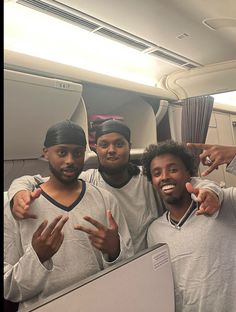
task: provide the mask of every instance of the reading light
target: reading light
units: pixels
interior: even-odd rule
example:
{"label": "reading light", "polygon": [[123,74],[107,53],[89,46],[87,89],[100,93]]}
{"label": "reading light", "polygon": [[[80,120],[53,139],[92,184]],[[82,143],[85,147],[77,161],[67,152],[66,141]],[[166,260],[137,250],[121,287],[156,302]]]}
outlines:
{"label": "reading light", "polygon": [[151,86],[157,85],[157,81],[155,77],[156,59],[152,56],[143,53],[120,43],[87,31],[74,25],[54,17],[10,1],[4,4],[4,48],[10,50],[73,66],[95,72]]}

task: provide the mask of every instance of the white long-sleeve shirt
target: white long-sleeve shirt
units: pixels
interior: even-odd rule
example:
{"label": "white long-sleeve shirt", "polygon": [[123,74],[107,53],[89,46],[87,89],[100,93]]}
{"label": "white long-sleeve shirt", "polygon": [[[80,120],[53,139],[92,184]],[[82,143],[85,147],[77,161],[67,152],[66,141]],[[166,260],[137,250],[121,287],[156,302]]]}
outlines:
{"label": "white long-sleeve shirt", "polygon": [[[149,226],[155,219],[163,214],[164,210],[158,193],[154,189],[152,185],[143,174],[140,166],[140,173],[137,175],[132,177],[126,184],[119,188],[109,185],[103,178],[98,169],[90,169],[81,173],[79,177],[88,182],[107,190],[112,193],[117,200],[124,215],[129,228],[133,243],[135,253],[144,249],[147,248],[147,230]],[[8,192],[10,200],[12,199],[17,192],[24,189],[32,190],[36,182],[33,176],[24,176],[13,181]],[[194,187],[207,188],[211,190],[217,194],[221,203],[222,200],[222,190],[217,184],[211,181],[195,177],[191,181]],[[39,175],[37,175],[37,179],[42,182],[48,181],[48,178],[43,178]]]}
{"label": "white long-sleeve shirt", "polygon": [[[10,301],[21,302],[20,309],[27,307],[41,299],[43,299],[99,271],[108,266],[133,255],[133,249],[132,242],[126,221],[122,213],[119,208],[117,201],[112,194],[105,190],[91,185],[91,184],[83,182],[83,186],[82,191],[78,199],[68,208],[58,203],[43,192],[31,205],[31,211],[38,215],[38,219],[27,219],[19,221],[15,220],[12,215],[9,206],[4,208],[4,297]],[[100,251],[92,246],[87,234],[74,229],[74,225],[79,224],[88,227],[94,227],[82,218],[86,215],[90,216],[106,226],[109,226],[107,218],[107,210],[110,210],[118,226],[120,239],[120,253],[117,259],[112,262],[107,262]],[[57,216],[63,214],[69,215],[69,219],[63,228],[64,236],[64,240],[58,252],[49,260],[42,264],[39,260],[31,244],[32,236],[40,224],[46,219],[50,222]]]}
{"label": "white long-sleeve shirt", "polygon": [[176,312],[211,312],[215,311],[220,312],[235,312],[236,306],[236,298],[235,294],[236,286],[236,188],[223,189],[224,197],[220,210],[216,216],[211,217],[203,215],[197,217],[194,209],[187,218],[183,217],[185,221],[181,226],[172,224],[168,217],[168,212],[152,223],[148,231],[148,245],[149,247],[158,243],[167,243],[169,247],[174,279],[175,290]]}

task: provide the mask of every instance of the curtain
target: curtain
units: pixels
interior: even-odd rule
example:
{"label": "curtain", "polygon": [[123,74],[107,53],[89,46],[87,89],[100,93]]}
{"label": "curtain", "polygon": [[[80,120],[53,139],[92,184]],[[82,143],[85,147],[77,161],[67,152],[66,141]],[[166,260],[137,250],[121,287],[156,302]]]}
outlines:
{"label": "curtain", "polygon": [[[182,133],[182,142],[187,143],[187,142],[198,143],[205,143],[206,138],[213,106],[214,98],[210,96],[202,96],[198,97],[194,97],[183,100],[182,119],[181,131]],[[192,150],[196,157],[197,165],[198,166],[200,161],[199,159],[199,155],[201,151],[198,149]]]}

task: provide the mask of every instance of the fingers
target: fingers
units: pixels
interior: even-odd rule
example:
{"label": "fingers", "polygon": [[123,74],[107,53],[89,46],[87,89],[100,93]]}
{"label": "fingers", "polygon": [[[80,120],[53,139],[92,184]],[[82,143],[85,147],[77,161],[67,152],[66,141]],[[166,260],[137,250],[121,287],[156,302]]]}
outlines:
{"label": "fingers", "polygon": [[45,219],[39,226],[35,232],[34,231],[33,238],[36,238],[40,236],[46,227],[48,223],[47,219],[46,221]]}
{"label": "fingers", "polygon": [[38,228],[34,233],[32,239],[32,244],[33,248],[38,256],[39,259],[42,263],[47,260],[51,258],[59,249],[64,239],[64,233],[63,235],[62,229],[64,225],[67,221],[68,220],[68,216],[64,216],[61,215],[57,217],[47,226],[48,222],[49,221],[45,220],[43,221]]}
{"label": "fingers", "polygon": [[31,199],[30,191],[26,190],[22,191],[20,191],[15,194],[13,200],[13,208],[15,207],[19,207],[23,209],[28,209]]}
{"label": "fingers", "polygon": [[84,219],[85,220],[87,221],[93,225],[99,230],[105,230],[106,228],[104,225],[94,219],[89,216],[85,216]]}
{"label": "fingers", "polygon": [[30,205],[35,198],[39,197],[41,190],[39,189],[37,189],[33,192],[31,192],[27,190],[19,191],[19,192],[15,194],[13,201],[12,212],[14,217],[18,219],[24,219],[31,218],[36,219],[37,217],[37,215],[33,213],[29,212]]}
{"label": "fingers", "polygon": [[37,215],[30,212],[24,208],[17,206],[17,208],[13,206],[12,210],[13,216],[17,219],[21,219],[19,220],[31,218],[33,219],[37,219]]}
{"label": "fingers", "polygon": [[68,221],[69,217],[67,216],[63,216],[60,221],[61,222],[58,222],[57,226],[53,229],[52,234],[52,235],[56,235],[61,232],[66,222]]}
{"label": "fingers", "polygon": [[115,220],[112,215],[111,210],[107,210],[107,214],[109,227],[110,229],[114,229],[118,228],[118,226]]}
{"label": "fingers", "polygon": [[[88,222],[96,227],[96,229],[94,229],[84,226],[78,224],[74,226],[74,229],[81,231],[90,235],[89,239],[90,237],[90,240],[92,236],[95,237],[99,238],[100,237],[104,237],[105,233],[107,232],[108,228],[96,220],[88,216],[86,216],[85,215],[84,220],[88,221]],[[112,216],[110,216],[113,220],[110,221],[112,222],[114,220]]]}
{"label": "fingers", "polygon": [[185,184],[187,191],[191,194],[191,198],[196,202],[201,203],[198,208],[196,214],[197,215],[205,214],[206,212],[204,206],[204,201],[206,196],[202,189],[196,188],[194,188],[190,182],[188,182]]}
{"label": "fingers", "polygon": [[202,215],[206,214],[206,212],[204,208],[201,207],[200,206],[196,212],[196,215]]}
{"label": "fingers", "polygon": [[220,205],[216,204],[216,205],[210,203],[208,204],[202,203],[196,212],[196,215],[210,215],[214,214],[218,209],[219,211]]}
{"label": "fingers", "polygon": [[220,207],[219,200],[219,199],[215,193],[211,191],[206,189],[202,189],[199,195],[199,198],[201,203],[198,210],[196,214],[198,215],[202,214],[206,214],[211,215],[215,213],[219,208]]}
{"label": "fingers", "polygon": [[216,161],[214,151],[214,146],[210,145],[211,144],[193,143],[187,143],[187,147],[192,148],[196,148],[203,149],[202,153],[199,156],[200,160],[204,166],[209,166],[209,168],[202,173],[201,176],[205,176],[212,172],[214,170],[218,168],[219,163]]}
{"label": "fingers", "polygon": [[[64,225],[67,221],[68,220],[68,216],[59,215],[61,216],[57,216],[48,226],[42,235],[42,236],[47,237],[51,235],[55,234],[55,235],[61,231]],[[62,220],[61,221],[61,222],[58,221]]]}
{"label": "fingers", "polygon": [[74,228],[75,229],[86,233],[90,235],[94,234],[94,231],[92,229],[79,225],[75,225]]}
{"label": "fingers", "polygon": [[31,194],[31,199],[33,200],[37,198],[41,195],[41,188],[37,188],[32,192],[31,192],[30,196]]}
{"label": "fingers", "polygon": [[109,261],[113,261],[113,259],[116,259],[120,252],[120,241],[118,231],[118,227],[112,215],[110,210],[108,210],[107,213],[107,221],[109,225],[108,227],[105,226],[99,222],[88,216],[85,216],[84,219],[94,226],[95,226],[95,229],[92,229],[85,226],[79,225],[74,226],[75,229],[83,232],[88,234],[88,237],[92,245],[103,253],[108,255]]}
{"label": "fingers", "polygon": [[198,192],[198,191],[199,190],[195,189],[194,188],[190,182],[187,182],[185,185],[187,190],[189,193],[193,193]]}
{"label": "fingers", "polygon": [[200,199],[198,195],[199,195],[199,188],[194,188],[190,182],[188,182],[185,184],[187,191],[191,194],[191,198],[195,201],[200,201]]}
{"label": "fingers", "polygon": [[[79,225],[76,225],[74,228],[78,230],[82,231],[90,235],[97,235],[97,230],[101,231],[107,231],[108,228],[99,222],[92,218],[88,216],[85,216],[84,219],[93,225],[98,229],[96,230],[92,230],[92,229]],[[110,210],[107,210],[107,215],[108,219],[109,229],[116,229],[118,226],[114,219]]]}
{"label": "fingers", "polygon": [[206,176],[212,172],[213,170],[218,169],[218,165],[214,163],[209,167],[209,168],[201,173],[201,176]]}

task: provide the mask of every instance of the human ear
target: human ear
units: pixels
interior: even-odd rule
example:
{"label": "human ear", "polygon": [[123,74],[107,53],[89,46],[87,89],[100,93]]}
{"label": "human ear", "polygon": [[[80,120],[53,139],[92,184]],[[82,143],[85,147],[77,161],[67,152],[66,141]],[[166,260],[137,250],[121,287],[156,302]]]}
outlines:
{"label": "human ear", "polygon": [[48,159],[48,148],[44,147],[43,150],[43,157],[46,159]]}

